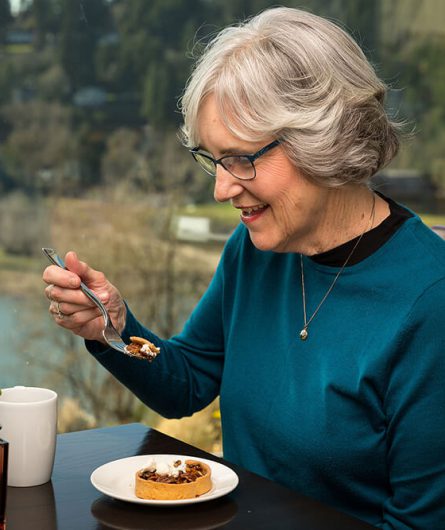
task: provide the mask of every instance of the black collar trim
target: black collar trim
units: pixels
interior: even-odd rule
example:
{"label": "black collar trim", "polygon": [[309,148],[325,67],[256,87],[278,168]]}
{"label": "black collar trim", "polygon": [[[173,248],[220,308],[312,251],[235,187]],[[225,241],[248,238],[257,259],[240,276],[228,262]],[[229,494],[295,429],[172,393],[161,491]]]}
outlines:
{"label": "black collar trim", "polygon": [[[355,250],[349,261],[347,267],[356,264],[370,256],[386,243],[407,219],[413,217],[413,213],[389,198],[378,192],[375,192],[389,204],[390,210],[390,215],[379,225],[364,234],[360,243]],[[313,261],[319,264],[335,267],[341,267],[347,258],[359,236],[339,246],[322,253],[314,255],[310,257]]]}

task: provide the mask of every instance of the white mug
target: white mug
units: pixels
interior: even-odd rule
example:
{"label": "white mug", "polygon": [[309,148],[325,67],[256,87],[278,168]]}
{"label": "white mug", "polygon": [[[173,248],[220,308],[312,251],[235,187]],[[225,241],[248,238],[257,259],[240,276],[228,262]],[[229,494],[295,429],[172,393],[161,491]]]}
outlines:
{"label": "white mug", "polygon": [[52,390],[34,387],[17,386],[12,388],[3,389],[0,398],[0,437],[9,442],[8,486],[24,487],[41,485],[49,481],[51,477],[54,461],[57,430],[57,394]]}

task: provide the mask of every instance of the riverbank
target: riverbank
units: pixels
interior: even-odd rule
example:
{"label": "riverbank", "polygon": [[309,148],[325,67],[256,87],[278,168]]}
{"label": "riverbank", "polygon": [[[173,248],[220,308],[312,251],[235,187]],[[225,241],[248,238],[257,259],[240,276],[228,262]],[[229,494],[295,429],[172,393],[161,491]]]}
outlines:
{"label": "riverbank", "polygon": [[41,278],[41,270],[37,272],[25,272],[14,270],[4,270],[0,269],[0,296],[23,297],[31,296],[33,297],[43,293],[44,285]]}

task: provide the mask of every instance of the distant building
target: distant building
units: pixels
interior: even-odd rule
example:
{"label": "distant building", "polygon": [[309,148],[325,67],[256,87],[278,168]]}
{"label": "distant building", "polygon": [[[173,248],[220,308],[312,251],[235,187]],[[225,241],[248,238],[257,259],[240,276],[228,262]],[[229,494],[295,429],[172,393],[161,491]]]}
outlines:
{"label": "distant building", "polygon": [[211,231],[211,226],[210,219],[206,217],[190,216],[178,216],[175,221],[176,227],[176,238],[182,241],[206,243],[207,242],[218,241],[223,242],[227,240],[229,234],[216,234]]}
{"label": "distant building", "polygon": [[34,32],[24,29],[15,29],[7,31],[5,41],[6,44],[15,45],[32,45],[34,41]]}
{"label": "distant building", "polygon": [[76,106],[81,107],[100,107],[106,104],[108,99],[107,92],[100,87],[92,86],[80,88],[74,95],[73,98],[73,102]]}

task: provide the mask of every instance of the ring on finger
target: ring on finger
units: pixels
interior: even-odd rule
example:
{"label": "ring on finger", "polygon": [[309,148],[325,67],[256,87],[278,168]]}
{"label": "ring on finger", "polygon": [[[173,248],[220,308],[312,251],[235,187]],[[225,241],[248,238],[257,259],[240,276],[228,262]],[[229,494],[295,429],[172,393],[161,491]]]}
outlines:
{"label": "ring on finger", "polygon": [[51,300],[50,308],[50,312],[56,317],[60,319],[62,319],[66,316],[60,309],[60,303],[54,300]]}
{"label": "ring on finger", "polygon": [[66,316],[65,315],[60,309],[60,303],[58,302],[56,302],[56,314],[58,318],[62,319]]}
{"label": "ring on finger", "polygon": [[50,301],[53,301],[51,294],[53,287],[54,289],[54,284],[49,284],[47,290],[47,296]]}

